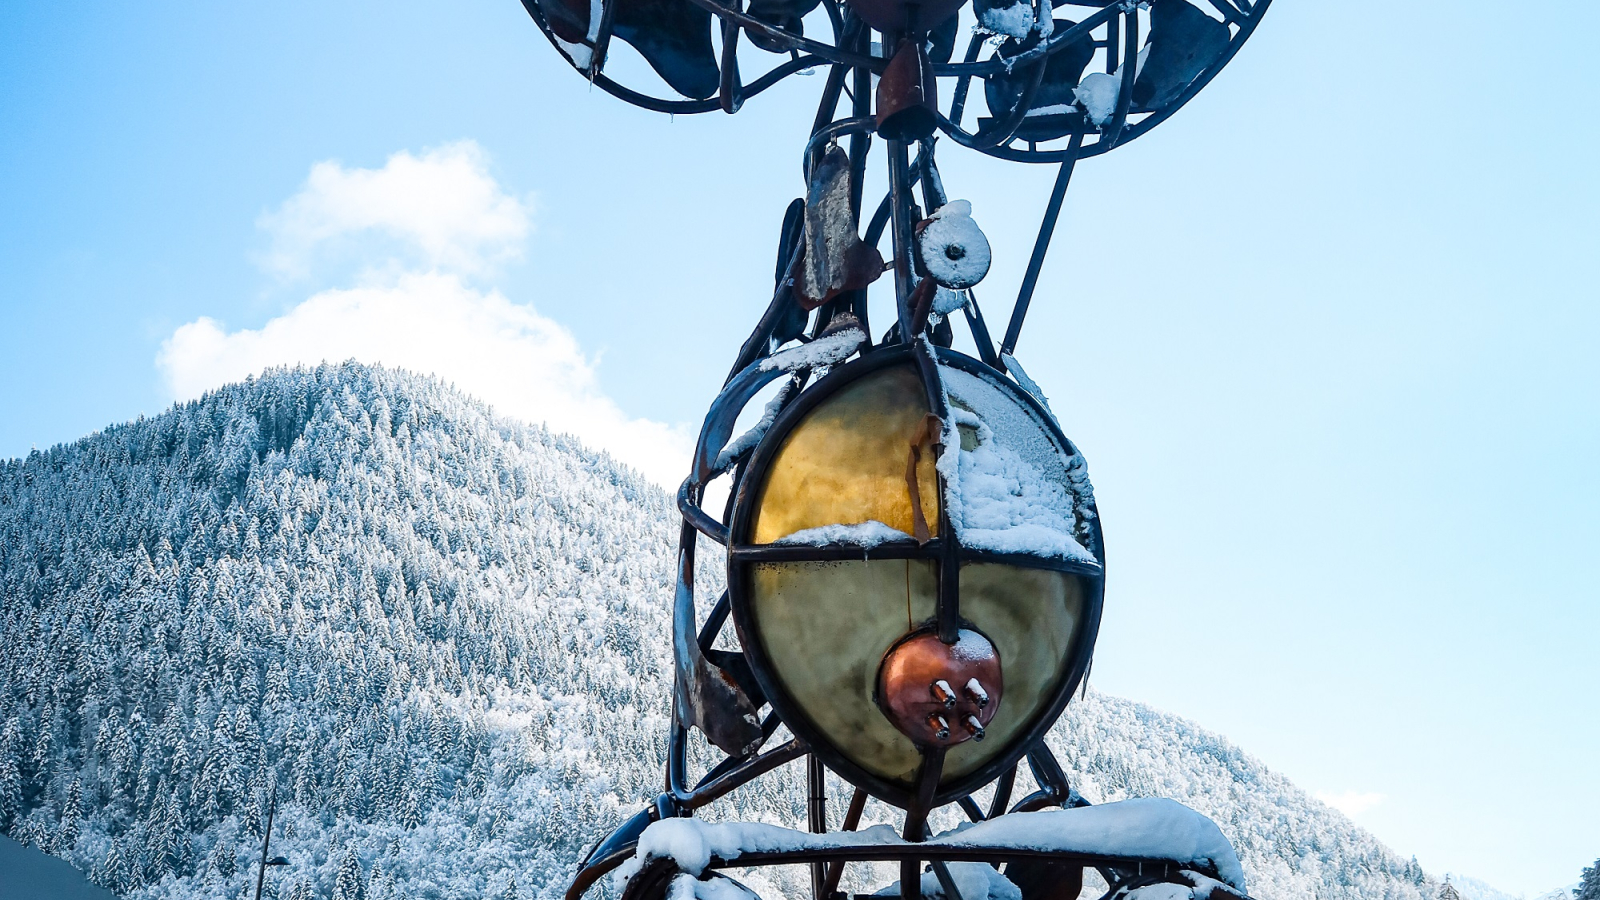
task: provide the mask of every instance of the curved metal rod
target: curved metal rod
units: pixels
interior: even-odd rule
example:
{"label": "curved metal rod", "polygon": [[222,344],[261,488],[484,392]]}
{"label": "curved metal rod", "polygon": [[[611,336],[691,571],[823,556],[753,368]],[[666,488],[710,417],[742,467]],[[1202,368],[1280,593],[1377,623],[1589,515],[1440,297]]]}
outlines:
{"label": "curved metal rod", "polygon": [[1025,119],[1048,66],[1044,61],[1034,67],[1033,75],[1025,86],[1022,94],[1013,110],[987,134],[982,132],[972,135],[972,143],[962,143],[971,149],[982,150],[1002,145],[1010,141]]}
{"label": "curved metal rod", "polygon": [[717,521],[704,511],[689,495],[694,476],[690,475],[680,486],[677,496],[677,506],[684,520],[697,531],[720,545],[726,546],[728,539],[728,527]]}
{"label": "curved metal rod", "polygon": [[793,738],[783,744],[741,761],[719,775],[704,780],[693,789],[685,790],[676,785],[670,793],[678,805],[686,809],[694,809],[708,804],[756,778],[804,755],[809,751],[809,747],[798,738]]}
{"label": "curved metal rod", "polygon": [[[721,778],[727,773],[748,762],[754,757],[746,757],[742,758],[729,756],[708,771],[700,779],[693,788],[697,790]],[[763,744],[770,738],[783,723],[775,712],[769,712],[762,722],[762,738]]]}
{"label": "curved metal rod", "polygon": [[[843,46],[845,42],[841,39],[846,32],[846,23],[844,17],[841,13],[838,4],[831,2],[821,3],[830,21],[834,36],[835,46]],[[851,23],[860,23],[860,19],[854,15],[852,10]]]}
{"label": "curved metal rod", "polygon": [[803,164],[802,169],[805,179],[809,182],[814,157],[822,146],[845,134],[858,133],[873,134],[876,127],[876,119],[870,115],[839,120],[816,130],[809,139],[803,151]]}
{"label": "curved metal rod", "polygon": [[[1272,1],[1260,0],[1228,45],[1228,50],[1210,67],[1195,78],[1177,99],[1135,124],[1128,126],[1115,145],[1122,146],[1144,135],[1182,108],[1224,69],[1251,35]],[[985,148],[973,146],[977,136],[960,128],[958,124],[940,113],[938,120],[940,130],[959,144],[997,159],[1034,164],[1060,163],[1069,158],[1084,159],[1100,155],[1113,148],[1104,140],[1082,146],[1078,149],[1028,150],[1004,146]]]}
{"label": "curved metal rod", "polygon": [[[889,223],[893,196],[887,192],[869,222],[862,239],[867,245],[876,247]],[[911,167],[911,177],[910,186],[915,186],[920,178],[921,168],[921,157],[919,148],[919,156],[913,160]]]}
{"label": "curved metal rod", "polygon": [[[721,109],[730,115],[738,112],[743,102],[743,87],[740,80],[737,56],[739,29],[731,23],[724,21],[721,28],[722,50],[720,60],[720,73],[718,98]],[[736,8],[742,5],[742,0],[732,0]]]}
{"label": "curved metal rod", "polygon": [[1111,147],[1116,146],[1124,129],[1130,109],[1134,84],[1138,73],[1139,27],[1137,12],[1131,11],[1125,16],[1124,33],[1124,45],[1121,63],[1122,71],[1117,106],[1109,129],[1102,129],[1103,141]]}
{"label": "curved metal rod", "polygon": [[[594,85],[625,102],[653,111],[677,115],[690,115],[721,110],[720,98],[714,97],[703,100],[678,100],[659,98],[636,91],[620,84],[602,73],[597,73],[591,81]],[[807,55],[790,60],[775,67],[759,78],[745,86],[741,95],[743,100],[748,100],[795,72],[828,64],[829,60],[813,55]]]}
{"label": "curved metal rod", "polygon": [[689,1],[727,22],[731,22],[748,31],[758,33],[782,45],[787,49],[804,51],[824,58],[831,62],[852,66],[863,66],[880,75],[888,60],[841,50],[836,47],[798,35],[755,18],[744,12],[729,8],[714,0],[691,0]]}
{"label": "curved metal rod", "polygon": [[[939,130],[962,146],[998,158],[1018,161],[1041,162],[1046,160],[1034,158],[1056,153],[1060,151],[1020,151],[1008,146],[985,146],[979,136],[962,128],[942,113],[936,113]],[[1010,155],[1019,153],[1027,155],[1028,159],[1017,159]]]}
{"label": "curved metal rod", "polygon": [[996,781],[996,789],[985,818],[991,819],[1005,813],[1013,791],[1018,767],[1014,765]]}
{"label": "curved metal rod", "polygon": [[833,64],[829,69],[828,78],[824,87],[812,128],[812,134],[832,123],[843,89],[844,80],[849,71],[847,67]]}
{"label": "curved metal rod", "polygon": [[[746,101],[793,73],[822,65],[862,66],[879,74],[888,61],[858,53],[842,51],[821,42],[810,40],[732,11],[713,0],[691,0],[714,14],[809,53],[780,64],[743,88],[741,99]],[[936,64],[932,67],[937,77],[962,77],[962,88],[969,77],[990,75],[1020,65],[1027,65],[1059,51],[1120,13],[1127,2],[1112,2],[1073,27],[1053,35],[1045,42],[1008,60],[996,56],[981,62],[968,60],[957,63]],[[1195,79],[1177,100],[1127,130],[1117,141],[1119,145],[1138,138],[1181,108],[1229,62],[1256,27],[1272,0],[1260,0],[1236,20],[1240,30],[1213,68]],[[700,100],[680,100],[654,97],[622,85],[600,72],[594,72],[589,81],[608,93],[635,106],[674,115],[692,115],[722,109],[721,97]],[[1061,162],[1067,156],[1066,150],[1025,150],[1004,146],[982,146],[988,137],[981,139],[940,113],[938,127],[958,143],[998,159],[1036,164]],[[1102,141],[1083,147],[1076,155],[1079,159],[1095,156],[1111,148]],[[535,16],[536,23],[549,36],[547,25]],[[842,24],[851,24],[848,16]]]}
{"label": "curved metal rod", "polygon": [[902,843],[878,843],[768,851],[743,852],[731,860],[712,855],[708,868],[713,869],[793,865],[819,861],[890,862],[910,860],[927,861],[969,861],[987,863],[1048,860],[1069,864],[1144,872],[1139,877],[1176,877],[1184,870],[1195,871],[1219,881],[1211,895],[1234,898],[1247,896],[1220,882],[1216,865],[1201,862],[1059,850],[1020,849],[1016,847],[960,845],[906,841]]}
{"label": "curved metal rod", "polygon": [[1271,4],[1271,0],[1258,0],[1247,19],[1239,24],[1240,29],[1230,42],[1227,51],[1206,71],[1197,76],[1177,99],[1130,129],[1129,134],[1118,143],[1126,143],[1147,132],[1186,104],[1228,65],[1248,38],[1252,35],[1262,16]]}
{"label": "curved metal rod", "polygon": [[[958,124],[962,120],[970,87],[971,74],[964,74],[959,77],[952,99],[950,119]],[[983,41],[978,33],[974,32],[970,38],[968,47],[963,62],[970,63],[975,62],[978,54],[981,50]]]}
{"label": "curved metal rod", "polygon": [[1133,5],[1127,0],[1120,0],[1091,15],[1072,27],[1056,34],[1034,47],[1008,59],[995,55],[984,61],[936,64],[932,66],[935,77],[968,75],[985,76],[1013,70],[1017,67],[1029,65],[1062,50],[1121,12],[1124,6]]}

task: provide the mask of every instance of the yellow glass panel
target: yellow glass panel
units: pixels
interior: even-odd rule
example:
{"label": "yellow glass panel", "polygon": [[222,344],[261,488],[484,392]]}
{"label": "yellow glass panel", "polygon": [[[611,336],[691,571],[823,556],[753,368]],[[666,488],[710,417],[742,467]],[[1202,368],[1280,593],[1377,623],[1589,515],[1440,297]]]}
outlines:
{"label": "yellow glass panel", "polygon": [[832,563],[761,564],[752,571],[752,611],[764,649],[779,679],[816,727],[856,764],[884,779],[909,782],[921,760],[915,748],[889,721],[872,701],[878,672],[884,654],[905,633],[934,614],[935,568],[929,561],[879,560]]}
{"label": "yellow glass panel", "polygon": [[[819,563],[760,564],[752,570],[751,610],[763,648],[779,680],[815,725],[845,755],[866,771],[908,787],[921,759],[911,741],[894,728],[874,703],[873,694],[882,657],[901,637],[933,620],[936,592],[936,565],[929,561],[880,560]],[[1001,657],[1004,694],[984,743],[967,742],[952,748],[946,758],[945,779],[967,774],[997,756],[1045,706],[1061,682],[1083,613],[1084,593],[1080,578],[1063,573],[990,564],[964,565],[960,581],[962,616],[993,641]]]}
{"label": "yellow glass panel", "polygon": [[982,743],[959,744],[946,753],[945,777],[961,776],[979,768],[1019,735],[1025,726],[1047,705],[1066,673],[1069,655],[1082,623],[1085,601],[1084,585],[1080,577],[1060,572],[992,564],[970,564],[963,567],[960,582],[960,612],[994,643],[1000,656],[1004,695]]}
{"label": "yellow glass panel", "polygon": [[[768,543],[802,530],[834,524],[852,525],[875,520],[908,534],[915,534],[912,502],[906,476],[912,443],[929,411],[921,381],[911,365],[889,367],[856,380],[809,412],[787,437],[772,460],[753,525],[752,542]],[[920,502],[930,534],[938,534],[939,502],[933,445],[924,443],[917,472]]]}

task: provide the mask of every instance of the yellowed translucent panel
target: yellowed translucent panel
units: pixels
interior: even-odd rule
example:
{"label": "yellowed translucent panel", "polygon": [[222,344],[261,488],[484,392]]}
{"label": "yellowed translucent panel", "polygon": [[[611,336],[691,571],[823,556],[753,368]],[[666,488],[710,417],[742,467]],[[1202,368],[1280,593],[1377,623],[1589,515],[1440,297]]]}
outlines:
{"label": "yellowed translucent panel", "polygon": [[863,769],[890,780],[910,780],[921,759],[913,746],[877,708],[872,697],[882,656],[908,629],[934,615],[935,567],[929,561],[883,560],[827,563],[761,564],[752,571],[752,609],[765,651],[779,679],[818,729]]}
{"label": "yellowed translucent panel", "polygon": [[[752,541],[766,544],[801,530],[835,524],[852,525],[874,520],[911,535],[915,533],[912,502],[906,477],[912,444],[929,409],[920,379],[910,364],[888,368],[858,379],[813,409],[790,433],[772,460],[752,529]],[[939,502],[933,448],[924,443],[917,472],[920,501],[930,534],[938,534]]]}
{"label": "yellowed translucent panel", "polygon": [[945,758],[945,777],[961,776],[980,768],[1017,737],[1031,720],[1047,706],[1066,673],[1070,652],[1082,623],[1085,601],[1083,580],[1067,573],[994,564],[970,564],[962,568],[960,583],[961,617],[971,622],[995,644],[1001,659],[1004,695],[983,743],[968,742],[952,748]]}
{"label": "yellowed translucent panel", "polygon": [[[927,561],[886,561],[762,564],[752,570],[751,610],[765,653],[789,695],[838,749],[867,772],[908,786],[921,759],[912,743],[889,723],[872,699],[881,658],[903,635],[931,621],[936,603],[935,564]],[[1080,579],[1063,573],[990,564],[965,565],[961,578],[962,616],[993,641],[1000,654],[1005,693],[984,742],[959,744],[946,756],[946,779],[969,773],[1000,754],[1049,701],[1064,674],[1067,658],[1083,616],[1084,596]]]}

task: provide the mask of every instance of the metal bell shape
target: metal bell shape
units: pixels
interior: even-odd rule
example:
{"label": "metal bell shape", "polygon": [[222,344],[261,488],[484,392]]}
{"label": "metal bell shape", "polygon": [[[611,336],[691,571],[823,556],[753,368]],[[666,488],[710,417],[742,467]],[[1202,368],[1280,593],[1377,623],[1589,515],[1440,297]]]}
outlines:
{"label": "metal bell shape", "polygon": [[1161,108],[1177,99],[1199,74],[1221,57],[1228,47],[1231,35],[1226,24],[1208,15],[1184,0],[1158,0],[1152,5],[1150,35],[1147,43],[1148,55],[1133,86],[1131,100],[1135,107],[1150,110]]}
{"label": "metal bell shape", "polygon": [[849,156],[835,144],[823,156],[813,170],[805,208],[804,257],[795,291],[802,307],[808,310],[813,309],[842,292],[864,288],[883,274],[884,262],[880,252],[860,240],[856,230]]}
{"label": "metal bell shape", "polygon": [[887,66],[879,82],[876,94],[876,130],[879,135],[890,140],[910,141],[930,137],[937,124],[936,82],[925,41],[908,39],[902,42]]}

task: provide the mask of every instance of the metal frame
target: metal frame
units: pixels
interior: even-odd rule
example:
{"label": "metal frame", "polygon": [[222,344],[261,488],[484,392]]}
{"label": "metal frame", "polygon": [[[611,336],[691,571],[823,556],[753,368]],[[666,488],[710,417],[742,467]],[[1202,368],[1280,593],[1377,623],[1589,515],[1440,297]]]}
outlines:
{"label": "metal frame", "polygon": [[[1215,879],[1217,873],[1209,867],[1179,863],[1163,859],[1015,849],[1003,847],[922,847],[906,844],[744,854],[731,861],[713,857],[706,871],[717,873],[726,868],[759,868],[777,865],[810,864],[838,865],[847,862],[899,862],[913,866],[929,861],[938,873],[948,862],[969,861],[995,864],[1045,861],[1082,868],[1093,868],[1106,876],[1110,886],[1106,898],[1133,887],[1162,883],[1185,883],[1185,872],[1193,872]],[[656,859],[645,865],[622,892],[620,900],[655,900],[666,895],[672,879],[682,871],[669,859]],[[1222,884],[1214,882],[1210,896],[1223,900],[1249,900],[1248,896]],[[858,895],[852,900],[863,900],[867,895]]]}
{"label": "metal frame", "polygon": [[[1032,86],[1007,121],[986,132],[972,132],[961,127],[972,79],[1035,68],[1034,87],[1048,57],[1104,27],[1107,35],[1093,39],[1095,48],[1105,52],[1108,73],[1139,52],[1138,0],[1063,0],[1061,4],[1095,10],[1073,26],[1007,58],[977,34],[972,35],[962,61],[933,64],[934,76],[955,81],[950,107],[939,116],[939,130],[960,145],[997,158],[1036,164],[1058,163],[1095,156],[1142,136],[1183,107],[1225,67],[1258,26],[1272,0],[1205,0],[1232,32],[1227,49],[1192,80],[1186,89],[1171,102],[1155,109],[1133,108],[1129,102],[1134,70],[1126,67],[1117,114],[1102,127],[1086,123],[1042,149],[1013,135],[1026,116]],[[736,112],[743,103],[796,72],[823,66],[842,72],[881,74],[888,60],[865,51],[856,37],[868,31],[846,2],[821,0],[832,30],[832,42],[819,41],[764,23],[742,10],[740,0],[686,0],[711,14],[721,25],[715,27],[723,41],[719,95],[702,100],[657,97],[620,84],[602,73],[611,38],[610,15],[606,15],[594,44],[591,65],[581,73],[597,87],[635,106],[673,115],[693,115],[715,111]],[[740,81],[735,51],[740,31],[758,34],[791,54],[748,84]],[[558,41],[535,0],[521,0],[526,10],[554,45]],[[608,14],[617,0],[605,4]],[[990,54],[978,58],[986,45]]]}
{"label": "metal frame", "polygon": [[[801,164],[805,174],[830,144],[847,141],[855,227],[874,248],[890,237],[894,323],[874,342],[865,288],[840,294],[795,327],[794,279],[803,253],[795,205],[785,217],[772,300],[740,351],[702,429],[694,467],[676,497],[682,517],[675,622],[694,634],[676,633],[678,677],[663,794],[589,852],[566,897],[577,900],[600,878],[630,857],[641,833],[653,820],[686,815],[787,763],[807,758],[809,828],[828,830],[824,773],[829,767],[857,786],[842,827],[855,829],[869,794],[906,810],[903,836],[912,844],[924,840],[929,811],[955,802],[974,820],[1053,806],[1085,805],[1044,743],[1044,736],[1088,675],[1104,603],[1104,555],[1098,515],[1091,518],[1091,550],[1098,564],[963,549],[941,501],[939,537],[926,543],[812,547],[748,544],[755,490],[783,439],[816,405],[852,380],[893,365],[915,365],[934,413],[945,418],[937,366],[953,366],[1005,387],[1030,408],[1063,452],[1077,453],[1020,371],[1008,373],[1077,162],[1139,138],[1183,107],[1223,69],[1255,30],[1272,0],[1184,0],[1214,9],[1228,28],[1228,45],[1170,101],[1157,108],[1135,107],[1131,100],[1142,33],[1138,0],[1055,0],[1087,11],[1078,23],[1008,52],[975,32],[958,60],[931,65],[936,95],[950,100],[934,111],[936,132],[918,141],[885,140],[889,187],[862,230],[862,183],[876,129],[871,94],[874,76],[883,74],[890,60],[873,52],[875,33],[883,47],[898,47],[901,35],[869,29],[846,0],[821,0],[829,40],[812,39],[768,24],[746,12],[744,0],[683,0],[711,14],[717,37],[717,94],[702,100],[653,96],[612,80],[604,72],[618,0],[606,0],[584,75],[592,84],[630,104],[671,115],[732,112],[793,74],[826,66],[827,75]],[[1085,582],[1085,608],[1065,676],[1044,708],[1001,755],[940,789],[944,751],[927,751],[916,783],[909,786],[872,776],[846,759],[784,690],[762,648],[748,601],[749,573],[759,563],[848,559],[931,559],[939,562],[936,628],[952,641],[960,620],[958,573],[963,562],[992,562],[1070,572]],[[1009,161],[1059,165],[1040,228],[1003,335],[997,347],[974,292],[968,288],[962,312],[980,359],[949,350],[949,323],[929,329],[929,292],[916,295],[913,266],[918,186],[927,212],[946,203],[934,155],[939,134],[967,149]],[[1116,892],[1177,874],[1172,861],[1025,852],[998,848],[915,848],[908,845],[744,856],[736,861],[713,860],[712,867],[809,864],[816,900],[833,900],[845,861],[900,861],[907,900],[920,882],[919,862],[929,861],[951,900],[962,900],[944,864],[953,860],[1022,861],[1098,868]],[[685,685],[684,664],[705,665],[730,617],[741,647],[744,672],[718,673],[743,684],[728,697],[771,710],[745,744],[690,785],[688,746],[697,708],[712,701]],[[1084,109],[1057,139],[1018,138],[1051,57],[1088,37],[1107,74],[1122,70],[1117,108],[1097,127]],[[864,337],[856,360],[836,366],[813,385],[810,370],[774,374],[759,365],[785,341],[814,341],[843,314],[853,316]],[[783,406],[764,439],[720,468],[715,464],[741,411],[765,384],[787,377]],[[694,560],[700,534],[727,548],[728,587],[704,623],[695,624]],[[1024,77],[1016,106],[972,131],[965,128],[973,80]],[[741,31],[787,52],[748,83],[739,72]],[[624,900],[659,900],[676,869],[657,860],[630,881]],[[731,480],[728,508],[719,519],[700,507],[706,483],[724,474]],[[1012,803],[1017,768],[1024,757],[1041,789]],[[521,0],[537,26],[559,46],[537,0]],[[992,782],[997,788],[987,811],[971,798],[972,791]],[[781,724],[793,738],[765,749]]]}
{"label": "metal frame", "polygon": [[[878,349],[831,372],[781,411],[747,465],[736,494],[728,548],[731,613],[744,654],[765,697],[784,724],[833,770],[879,799],[905,809],[916,805],[916,790],[875,776],[846,759],[789,695],[775,674],[758,637],[758,626],[748,604],[748,580],[753,565],[763,562],[835,561],[865,559],[931,559],[940,562],[940,624],[954,627],[959,612],[954,577],[962,563],[987,562],[1065,572],[1081,577],[1085,585],[1084,617],[1075,639],[1065,676],[1042,711],[1022,732],[1008,751],[971,773],[949,783],[926,800],[930,809],[955,801],[999,777],[1039,742],[1083,681],[1097,636],[1103,602],[1104,566],[1027,555],[975,552],[961,548],[947,517],[948,503],[940,502],[942,521],[939,536],[922,545],[896,541],[868,548],[845,544],[817,547],[749,544],[748,539],[761,485],[760,477],[788,434],[811,410],[853,381],[886,368],[914,363],[921,341]],[[1009,386],[1001,373],[961,353],[940,349],[938,362]],[[1041,422],[1050,423],[1050,436],[1066,454],[1076,454],[1076,447],[1053,425],[1054,419],[1027,393],[1013,386],[1009,389],[1031,408]],[[1090,520],[1093,552],[1103,559],[1103,541],[1097,516]]]}

